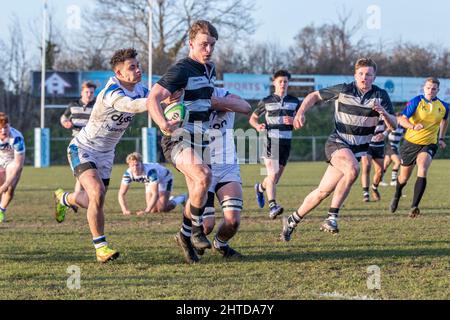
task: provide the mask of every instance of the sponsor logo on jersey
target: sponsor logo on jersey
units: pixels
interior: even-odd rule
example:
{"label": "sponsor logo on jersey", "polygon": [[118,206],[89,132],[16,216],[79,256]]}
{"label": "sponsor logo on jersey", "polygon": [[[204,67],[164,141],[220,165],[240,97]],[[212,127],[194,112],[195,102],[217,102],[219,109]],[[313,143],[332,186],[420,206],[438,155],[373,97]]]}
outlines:
{"label": "sponsor logo on jersey", "polygon": [[122,114],[116,114],[111,117],[111,118],[114,122],[115,120],[117,125],[121,125],[125,123],[127,123],[133,120],[133,116],[124,116],[123,112]]}

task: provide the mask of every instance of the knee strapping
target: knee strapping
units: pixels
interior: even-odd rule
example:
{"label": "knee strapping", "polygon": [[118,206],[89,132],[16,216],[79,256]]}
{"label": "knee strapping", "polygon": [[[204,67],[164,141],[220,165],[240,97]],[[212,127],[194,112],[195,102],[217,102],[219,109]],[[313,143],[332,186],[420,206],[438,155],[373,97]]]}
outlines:
{"label": "knee strapping", "polygon": [[243,209],[243,200],[239,198],[229,198],[225,199],[221,202],[222,210],[225,211],[236,211],[241,212]]}

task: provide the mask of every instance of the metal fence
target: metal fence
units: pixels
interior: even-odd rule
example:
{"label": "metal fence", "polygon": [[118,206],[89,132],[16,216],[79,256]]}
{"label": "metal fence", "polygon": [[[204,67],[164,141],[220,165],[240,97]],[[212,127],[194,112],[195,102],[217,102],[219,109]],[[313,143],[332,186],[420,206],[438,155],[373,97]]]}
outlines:
{"label": "metal fence", "polygon": [[[290,161],[325,161],[324,147],[327,140],[328,136],[294,136],[292,140],[292,145],[290,157]],[[116,149],[115,163],[124,163],[127,154],[136,151],[141,152],[142,141],[142,137],[123,137],[119,143]],[[67,147],[71,139],[70,137],[58,138],[51,138],[51,164],[56,165],[67,164]],[[441,159],[450,159],[450,141],[450,136],[446,136],[446,141],[449,145],[446,149],[438,151],[436,158]],[[247,136],[246,145],[246,151],[244,156],[240,155],[240,163],[249,163],[249,150],[250,138]],[[33,164],[34,154],[34,147],[27,147],[26,164]],[[161,163],[163,159],[160,148],[158,148],[158,158]],[[262,147],[261,142],[259,138],[259,151]],[[250,158],[254,160],[255,156]]]}

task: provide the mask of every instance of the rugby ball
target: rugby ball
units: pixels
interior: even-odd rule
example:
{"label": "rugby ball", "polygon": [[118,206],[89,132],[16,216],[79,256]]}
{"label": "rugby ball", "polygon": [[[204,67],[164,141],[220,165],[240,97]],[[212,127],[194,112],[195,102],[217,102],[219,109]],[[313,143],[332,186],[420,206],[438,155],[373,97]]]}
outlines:
{"label": "rugby ball", "polygon": [[[183,102],[176,102],[167,106],[164,110],[164,115],[166,119],[170,121],[171,120],[179,121],[177,129],[183,125],[187,113],[186,110],[185,106]],[[167,135],[171,134],[163,130],[161,130],[163,134]]]}

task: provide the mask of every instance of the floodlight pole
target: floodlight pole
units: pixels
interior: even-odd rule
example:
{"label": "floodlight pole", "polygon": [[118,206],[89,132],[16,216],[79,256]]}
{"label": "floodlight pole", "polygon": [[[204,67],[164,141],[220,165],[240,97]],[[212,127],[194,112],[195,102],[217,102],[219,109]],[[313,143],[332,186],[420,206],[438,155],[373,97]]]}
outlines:
{"label": "floodlight pole", "polygon": [[[151,90],[152,86],[152,34],[153,29],[152,24],[152,0],[148,0],[149,6],[149,15],[148,20],[149,28],[148,33],[149,31],[148,52],[148,89]],[[148,128],[152,127],[152,120],[150,116],[150,114],[148,114]]]}
{"label": "floodlight pole", "polygon": [[42,130],[45,126],[45,97],[46,89],[45,85],[46,73],[46,31],[47,9],[47,0],[44,0],[43,17],[43,21],[42,42],[41,65],[41,99],[40,103],[41,111],[40,127]]}
{"label": "floodlight pole", "polygon": [[[144,162],[157,162],[157,133],[156,128],[152,127],[152,120],[149,112],[148,114],[148,123],[147,127],[142,128],[142,148],[143,158]],[[148,42],[148,89],[151,90],[152,86],[152,22],[152,6],[153,2],[152,0],[148,0],[149,9],[148,24],[148,31],[149,35]]]}
{"label": "floodlight pole", "polygon": [[43,0],[43,18],[42,41],[41,64],[41,89],[40,112],[41,112],[40,119],[40,128],[34,128],[34,167],[39,168],[49,167],[50,163],[50,132],[49,128],[45,128],[45,101],[46,87],[45,83],[46,77],[46,34],[47,12],[47,0]]}

